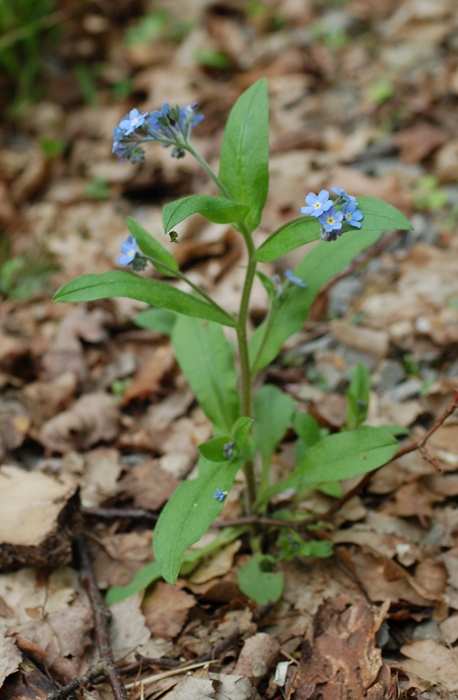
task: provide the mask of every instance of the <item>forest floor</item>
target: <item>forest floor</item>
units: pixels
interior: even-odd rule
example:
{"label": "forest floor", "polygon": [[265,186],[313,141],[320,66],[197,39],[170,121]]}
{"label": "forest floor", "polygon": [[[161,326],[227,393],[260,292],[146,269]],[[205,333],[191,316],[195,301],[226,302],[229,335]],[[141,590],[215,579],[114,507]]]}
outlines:
{"label": "forest floor", "polygon": [[[458,414],[456,410],[458,381],[458,9],[454,0],[268,0],[264,2],[181,0],[95,2],[66,0],[51,19],[60,33],[53,48],[27,57],[28,62],[43,60],[44,96],[19,110],[24,94],[14,93],[0,123],[0,255],[0,628],[0,698],[42,697],[89,672],[88,683],[75,691],[77,698],[113,698],[113,691],[98,664],[103,616],[93,598],[115,585],[123,586],[152,559],[154,520],[180,480],[192,476],[200,443],[211,438],[211,427],[176,364],[168,337],[135,325],[133,318],[146,305],[120,298],[74,306],[51,301],[57,287],[78,275],[116,269],[120,243],[126,238],[126,216],[132,216],[169,248],[190,277],[235,312],[243,273],[243,248],[235,230],[193,217],[178,227],[179,245],[162,240],[161,206],[176,197],[213,191],[192,159],[172,160],[167,149],[152,145],[143,164],[120,163],[111,153],[113,129],[130,109],[154,110],[166,102],[181,105],[196,102],[205,119],[195,130],[194,145],[215,165],[227,115],[240,94],[262,76],[268,78],[271,156],[269,196],[258,241],[298,213],[307,192],[338,186],[353,194],[380,197],[398,208],[413,221],[414,231],[386,234],[378,247],[318,296],[306,327],[292,338],[262,379],[281,387],[323,427],[335,432],[345,424],[346,392],[353,367],[362,362],[371,374],[369,425],[396,424],[407,430],[400,447],[419,446],[376,472],[358,488],[359,478],[344,483],[341,503],[317,491],[306,504],[318,516],[335,509],[328,532],[335,550],[329,559],[303,559],[282,563],[286,589],[279,604],[260,608],[237,589],[237,571],[250,557],[243,537],[226,546],[173,587],[163,582],[111,606],[109,644],[130,698],[216,699],[458,698]],[[242,516],[241,484],[236,484],[220,516],[229,521]],[[266,313],[265,291],[260,283],[255,286],[250,318],[254,328]],[[302,248],[261,269],[268,275],[296,266],[305,254]],[[294,445],[287,437],[274,457],[280,469],[291,469]]]}

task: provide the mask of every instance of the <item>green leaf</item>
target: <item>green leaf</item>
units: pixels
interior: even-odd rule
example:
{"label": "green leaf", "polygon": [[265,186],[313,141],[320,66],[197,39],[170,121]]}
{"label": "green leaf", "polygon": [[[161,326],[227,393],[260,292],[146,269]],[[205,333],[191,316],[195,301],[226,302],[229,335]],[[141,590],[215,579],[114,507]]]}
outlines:
{"label": "green leaf", "polygon": [[267,83],[265,79],[261,79],[240,96],[230,113],[225,129],[221,148],[219,177],[232,199],[248,205],[249,211],[244,220],[251,232],[258,226],[267,197],[269,176],[268,169],[269,139]]}
{"label": "green leaf", "polygon": [[248,209],[248,205],[217,197],[196,195],[192,195],[167,204],[163,208],[162,220],[165,234],[192,214],[198,213],[207,219],[213,222],[222,224],[242,221]]}
{"label": "green leaf", "polygon": [[281,302],[273,309],[269,323],[267,336],[264,341],[265,321],[257,328],[250,341],[250,354],[252,367],[255,373],[270,363],[277,356],[286,340],[292,335],[302,329],[316,295],[327,281],[340,272],[349,264],[354,257],[366,247],[375,243],[381,235],[381,231],[363,234],[359,231],[349,231],[334,242],[322,242],[309,252],[303,261],[293,270],[293,274],[304,280],[307,285],[306,290],[292,285],[285,290]]}
{"label": "green leaf", "polygon": [[251,599],[260,605],[264,605],[270,602],[276,602],[281,598],[284,582],[282,573],[274,573],[265,570],[265,566],[271,564],[271,559],[257,552],[248,563],[241,567],[238,573],[238,583],[241,591]]}
{"label": "green leaf", "polygon": [[292,220],[272,233],[256,251],[255,258],[258,262],[269,262],[275,260],[293,250],[312,241],[319,240],[321,227],[316,217],[308,217],[303,216]]}
{"label": "green leaf", "polygon": [[239,452],[241,452],[245,446],[249,434],[253,423],[253,419],[248,417],[242,416],[236,421],[231,432],[232,438],[234,440],[236,449]]}
{"label": "green leaf", "polygon": [[296,411],[293,418],[293,426],[298,436],[308,449],[320,440],[320,429],[316,420],[308,413]]}
{"label": "green leaf", "polygon": [[202,455],[198,461],[203,464],[199,470],[199,477],[189,481],[182,482],[175,491],[162,511],[155,529],[154,540],[154,553],[163,577],[167,582],[174,584],[180,570],[184,553],[188,548],[202,537],[215,519],[220,513],[224,504],[214,497],[215,490],[227,491],[231,489],[235,476],[242,464],[242,460],[223,465],[212,462],[208,462]]}
{"label": "green leaf", "polygon": [[112,586],[107,592],[105,600],[107,606],[121,601],[144,590],[150,585],[161,579],[162,575],[159,566],[157,562],[151,562],[138,571],[127,586]]}
{"label": "green leaf", "polygon": [[53,297],[55,301],[66,302],[84,302],[113,297],[125,297],[145,302],[151,305],[169,309],[189,316],[206,319],[225,325],[232,326],[236,325],[234,318],[221,309],[214,307],[199,299],[160,281],[144,278],[127,271],[110,271],[100,274],[90,274],[79,277],[62,286]]}
{"label": "green leaf", "polygon": [[223,455],[224,447],[230,440],[230,436],[222,436],[224,437],[215,438],[199,445],[198,448],[200,453],[208,460],[214,462],[223,462],[229,460]]}
{"label": "green leaf", "polygon": [[271,457],[286,433],[294,411],[294,401],[289,395],[272,385],[264,385],[257,393],[254,398],[254,420],[253,431],[257,447],[261,455],[263,470],[263,483],[267,483]]}
{"label": "green leaf", "polygon": [[240,414],[240,400],[237,388],[237,376],[234,366],[234,351],[232,346],[226,339],[220,326],[213,324],[180,317],[175,324],[172,335],[172,342],[176,358],[204,412],[213,423],[216,436],[230,434],[233,426]]}
{"label": "green leaf", "polygon": [[[183,557],[182,564],[180,568],[180,576],[188,576],[200,563],[204,559],[220,549],[236,540],[242,534],[248,530],[248,526],[227,527],[213,540],[204,546],[187,552]],[[134,576],[129,584],[125,586],[114,586],[109,589],[106,596],[106,604],[109,605],[120,601],[142,591],[157,581],[163,578],[157,562],[153,562],[146,565],[139,571]]]}
{"label": "green leaf", "polygon": [[[172,254],[167,250],[133,218],[127,216],[127,224],[129,232],[134,236],[140,249],[144,254],[161,262],[176,271],[178,270],[178,264]],[[153,261],[153,265],[162,273],[168,276],[174,276],[174,273]]]}
{"label": "green leaf", "polygon": [[165,336],[170,337],[177,318],[176,313],[165,309],[155,308],[151,308],[143,311],[138,314],[133,318],[133,322],[140,327],[158,332]]}
{"label": "green leaf", "polygon": [[362,227],[359,233],[363,233],[378,232],[388,230],[408,230],[413,229],[412,223],[397,209],[393,206],[375,197],[357,196],[358,207],[363,213]]}
{"label": "green leaf", "polygon": [[351,478],[372,471],[389,462],[394,456],[398,447],[397,441],[385,429],[368,426],[363,426],[353,431],[347,431],[325,437],[308,450],[303,456],[299,464],[289,477],[281,483],[271,487],[262,494],[263,501],[268,499],[273,495],[291,487],[298,493],[305,487],[322,483]]}
{"label": "green leaf", "polygon": [[346,393],[347,398],[346,425],[351,430],[356,428],[365,421],[369,405],[370,383],[371,379],[368,371],[362,363],[358,363],[353,372],[351,382],[348,390]]}

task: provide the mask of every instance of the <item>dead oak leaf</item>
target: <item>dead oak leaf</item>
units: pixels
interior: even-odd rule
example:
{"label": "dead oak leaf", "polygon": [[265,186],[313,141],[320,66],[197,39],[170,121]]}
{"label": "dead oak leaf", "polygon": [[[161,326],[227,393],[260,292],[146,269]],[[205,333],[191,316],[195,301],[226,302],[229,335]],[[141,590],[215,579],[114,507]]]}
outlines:
{"label": "dead oak leaf", "polygon": [[195,597],[183,591],[166,583],[162,582],[157,584],[152,592],[144,599],[143,606],[143,610],[147,625],[153,635],[168,639],[174,638],[182,629],[187,619],[189,611],[196,605]]}
{"label": "dead oak leaf", "polygon": [[39,435],[40,442],[48,451],[64,453],[76,449],[84,450],[102,441],[109,441],[115,438],[118,432],[119,424],[119,411],[115,404],[112,396],[104,393],[85,394],[69,409],[53,417],[42,426]]}
{"label": "dead oak leaf", "polygon": [[[11,630],[12,636],[19,635],[22,644],[29,642],[29,655],[65,683],[80,675],[83,662],[83,656],[86,649],[91,644],[90,633],[93,626],[93,616],[90,608],[78,599],[70,605],[58,611],[49,614],[42,618],[34,619],[27,623]],[[37,645],[37,649],[33,651],[33,645]]]}
{"label": "dead oak leaf", "polygon": [[119,483],[119,492],[126,498],[132,498],[135,506],[139,508],[149,509],[154,511],[160,509],[169,498],[175,490],[179,482],[176,477],[162,469],[156,461],[145,461],[131,468],[125,477],[123,477]]}
{"label": "dead oak leaf", "polygon": [[408,658],[395,664],[396,668],[408,674],[412,674],[423,680],[433,684],[443,691],[451,692],[458,691],[458,659],[456,650],[447,648],[431,639],[421,639],[401,647],[401,653]]}
{"label": "dead oak leaf", "polygon": [[364,600],[349,606],[348,601],[343,595],[336,598],[325,600],[320,606],[314,618],[312,643],[307,640],[303,643],[302,653],[296,677],[292,686],[291,700],[330,700],[347,697],[347,692],[351,687],[352,697],[359,698],[367,697],[367,691],[375,683],[382,665],[381,650],[376,647],[375,636],[381,620]]}

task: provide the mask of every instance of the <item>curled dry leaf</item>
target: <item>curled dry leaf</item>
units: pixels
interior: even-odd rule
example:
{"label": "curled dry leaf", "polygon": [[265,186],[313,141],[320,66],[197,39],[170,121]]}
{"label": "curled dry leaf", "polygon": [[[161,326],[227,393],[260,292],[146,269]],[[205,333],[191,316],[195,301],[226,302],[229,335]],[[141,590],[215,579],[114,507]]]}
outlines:
{"label": "curled dry leaf", "polygon": [[0,636],[0,688],[1,688],[6,677],[12,674],[17,670],[22,657],[13,639]]}
{"label": "curled dry leaf", "polygon": [[157,461],[147,461],[134,466],[119,483],[119,491],[125,498],[132,498],[135,507],[156,510],[160,509],[170,497],[178,485],[178,480],[171,474],[160,468]]}
{"label": "curled dry leaf", "polygon": [[79,675],[81,671],[81,663],[85,650],[91,643],[90,635],[93,625],[93,614],[87,605],[77,599],[70,605],[60,610],[32,620],[28,623],[12,630],[12,635],[19,635],[21,644],[25,646],[28,642],[28,652],[31,657],[57,676],[61,682],[68,682]]}
{"label": "curled dry leaf", "polygon": [[260,681],[264,678],[273,664],[274,664],[280,650],[280,645],[276,638],[266,633],[259,633],[247,639],[241,652],[235,668],[235,673],[248,678],[254,685],[258,685]]}
{"label": "curled dry leaf", "polygon": [[43,446],[50,451],[63,453],[75,449],[86,449],[102,441],[109,441],[115,438],[118,432],[119,420],[119,412],[111,395],[103,393],[85,394],[74,404],[72,408],[57,415],[45,423],[40,431],[39,438]]}

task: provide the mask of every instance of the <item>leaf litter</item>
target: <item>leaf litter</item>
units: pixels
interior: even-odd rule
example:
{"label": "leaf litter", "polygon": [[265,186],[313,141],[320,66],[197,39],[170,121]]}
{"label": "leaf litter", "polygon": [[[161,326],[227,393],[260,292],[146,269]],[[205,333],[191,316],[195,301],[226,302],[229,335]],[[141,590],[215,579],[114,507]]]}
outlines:
{"label": "leaf litter", "polygon": [[[102,57],[104,68],[96,87],[103,99],[88,105],[71,73],[64,90],[55,73],[49,76],[47,97],[14,124],[3,122],[5,145],[0,154],[0,216],[11,259],[20,261],[30,248],[48,250],[57,265],[40,278],[27,276],[24,297],[14,297],[19,284],[1,269],[0,369],[1,551],[4,556],[0,578],[0,678],[5,690],[19,688],[22,674],[45,672],[56,686],[86,672],[96,659],[91,608],[78,578],[71,543],[81,529],[80,510],[73,503],[79,489],[90,553],[99,590],[126,584],[152,557],[153,525],[141,510],[157,513],[178,481],[192,473],[199,443],[210,437],[210,426],[175,366],[168,341],[160,336],[148,351],[151,335],[130,321],[145,305],[117,298],[72,309],[49,303],[51,291],[78,273],[109,271],[115,264],[128,213],[161,239],[161,204],[172,197],[209,191],[192,161],[173,161],[160,149],[153,150],[143,166],[120,165],[111,158],[111,129],[131,105],[111,98],[109,89],[127,79],[147,110],[159,102],[198,102],[207,116],[197,137],[201,151],[214,164],[224,118],[240,92],[262,75],[268,76],[271,99],[272,150],[270,195],[257,244],[295,213],[307,189],[316,191],[337,181],[362,195],[380,196],[414,217],[415,231],[396,236],[362,271],[357,269],[317,300],[308,324],[287,346],[296,362],[288,366],[280,361],[266,371],[323,425],[335,430],[345,422],[345,388],[352,368],[362,360],[372,374],[369,419],[373,425],[391,422],[413,430],[406,442],[421,439],[446,408],[458,384],[457,342],[456,183],[458,172],[456,106],[458,67],[453,30],[458,18],[454,3],[415,0],[335,3],[287,1],[267,4],[252,16],[238,3],[182,2],[179,12],[192,22],[176,44],[165,34],[129,47],[119,37],[142,18],[142,2],[105,11],[82,3],[79,28],[63,25],[66,61],[77,60],[83,43],[89,61]],[[328,536],[336,545],[333,559],[284,562],[285,588],[281,602],[261,615],[237,588],[236,570],[247,560],[242,537],[210,557],[174,588],[162,583],[112,606],[112,642],[134,697],[201,698],[308,698],[361,697],[439,697],[457,692],[456,657],[458,594],[456,479],[458,460],[456,415],[451,415],[427,442],[427,455],[413,451],[372,475],[365,489],[342,507]],[[234,233],[195,218],[178,226],[180,246],[166,243],[195,281],[232,309],[239,292],[243,254]],[[195,53],[204,49],[227,56],[228,69],[205,64]],[[39,143],[41,139],[64,139],[66,151],[49,159]],[[252,320],[257,323],[267,310],[261,284],[253,297]],[[304,505],[324,514],[334,501],[324,494],[314,494]],[[222,517],[229,519],[240,515],[236,484],[234,499],[228,498]],[[281,271],[295,266],[303,252],[294,250],[281,261]],[[90,698],[111,698],[107,684],[92,686]],[[289,464],[287,441],[275,455],[280,470]],[[88,194],[87,182],[104,182],[99,201]],[[274,682],[276,667],[288,663],[283,685]],[[139,511],[128,519],[116,514],[115,507]],[[191,668],[187,675],[171,675],[176,664]],[[167,1],[162,4],[176,23],[176,7]],[[206,653],[207,668],[193,668]],[[156,682],[139,683],[153,670]],[[41,686],[41,698],[50,692],[49,681]],[[312,344],[325,338],[326,350]],[[355,484],[343,484],[348,495]]]}

